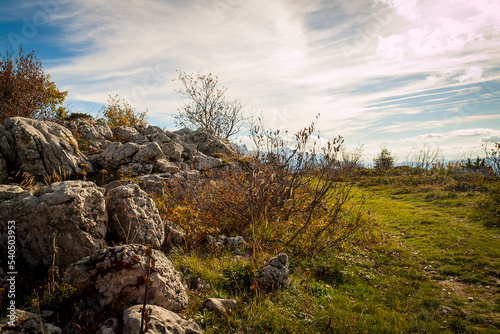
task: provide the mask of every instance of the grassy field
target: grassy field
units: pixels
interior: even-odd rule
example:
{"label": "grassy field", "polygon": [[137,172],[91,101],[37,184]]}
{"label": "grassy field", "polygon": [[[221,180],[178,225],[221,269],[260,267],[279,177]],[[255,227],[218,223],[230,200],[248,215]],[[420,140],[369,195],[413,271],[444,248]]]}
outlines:
{"label": "grassy field", "polygon": [[[477,187],[466,191],[450,190],[432,185],[413,187],[402,186],[396,182],[373,183],[361,181],[357,187],[358,195],[370,195],[366,203],[367,223],[354,237],[340,247],[309,256],[290,254],[291,284],[288,289],[269,293],[260,292],[252,286],[252,273],[280,249],[258,252],[255,263],[229,253],[219,252],[173,250],[167,255],[183,273],[190,288],[190,307],[185,313],[203,325],[207,333],[500,333],[500,228],[485,226],[484,222],[472,213],[476,204],[489,196],[487,189],[498,184],[498,180],[491,179]],[[239,306],[225,314],[217,314],[202,308],[206,297],[236,298]],[[213,286],[207,289],[198,289],[195,282],[199,277]]]}

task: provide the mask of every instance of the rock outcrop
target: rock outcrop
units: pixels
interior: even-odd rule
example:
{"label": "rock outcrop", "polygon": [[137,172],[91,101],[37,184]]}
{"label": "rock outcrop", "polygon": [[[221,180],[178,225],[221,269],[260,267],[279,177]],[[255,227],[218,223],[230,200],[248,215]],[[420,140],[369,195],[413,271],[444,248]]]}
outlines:
{"label": "rock outcrop", "polygon": [[209,298],[208,298],[205,302],[205,307],[209,310],[219,312],[225,314],[227,313],[227,310],[234,308],[237,306],[237,301],[232,299]]}
{"label": "rock outcrop", "polygon": [[256,280],[260,287],[266,290],[271,290],[277,288],[284,288],[288,286],[289,282],[288,255],[284,253],[281,253],[271,259],[266,266],[259,271],[256,275]]}
{"label": "rock outcrop", "polygon": [[106,205],[109,219],[108,224],[111,232],[116,239],[125,243],[136,243],[146,245],[151,245],[155,248],[159,248],[163,244],[165,235],[164,224],[155,205],[153,200],[147,196],[146,192],[140,189],[139,185],[135,183],[131,183],[116,187],[108,191],[106,198]]}
{"label": "rock outcrop", "polygon": [[79,151],[77,142],[73,136],[70,130],[58,124],[51,122],[46,122],[20,117],[14,117],[12,118],[7,118],[3,127],[0,127],[0,152],[6,162],[12,171],[20,169],[39,177],[59,170],[75,175],[82,174],[81,164],[87,164],[87,172],[93,171],[92,163]]}
{"label": "rock outcrop", "polygon": [[[146,305],[145,313],[147,314],[147,333],[154,334],[200,334],[204,332],[199,325],[192,319],[187,319],[183,316],[154,305]],[[143,305],[135,305],[125,310],[123,314],[123,321],[124,325],[123,334],[136,334],[141,332],[141,318]]]}
{"label": "rock outcrop", "polygon": [[104,189],[96,186],[93,182],[77,181],[65,181],[54,183],[49,187],[43,187],[33,193],[27,192],[18,186],[8,185],[0,185],[0,239],[0,249],[4,251],[7,244],[7,221],[16,221],[16,227],[17,257],[30,265],[51,265],[54,254],[53,243],[54,236],[57,249],[56,264],[60,266],[66,266],[92,254],[102,247],[106,232],[106,221],[107,217],[105,206]]}
{"label": "rock outcrop", "polygon": [[[65,280],[71,285],[88,296],[96,297],[102,308],[111,305],[142,304],[144,300],[146,285],[145,279],[149,264],[149,258],[146,254],[146,247],[141,245],[123,245],[104,249],[71,265],[67,270]],[[152,262],[147,300],[148,304],[157,305],[175,312],[185,309],[188,304],[188,298],[180,274],[164,254],[156,250],[152,250]]]}

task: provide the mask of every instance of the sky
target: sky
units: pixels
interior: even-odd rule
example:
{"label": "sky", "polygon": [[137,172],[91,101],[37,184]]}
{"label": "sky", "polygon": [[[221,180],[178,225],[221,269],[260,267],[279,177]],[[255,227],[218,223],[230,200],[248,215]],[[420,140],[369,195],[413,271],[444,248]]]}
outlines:
{"label": "sky", "polygon": [[[176,128],[173,117],[186,102],[176,91],[183,86],[176,78],[179,72],[194,73],[211,73],[218,76],[220,85],[227,87],[227,99],[241,99],[245,104],[243,111],[246,116],[262,114],[266,127],[294,132],[308,125],[320,114],[317,126],[324,140],[342,135],[348,149],[363,145],[365,163],[370,163],[381,147],[387,147],[401,163],[425,147],[439,148],[447,160],[482,155],[482,144],[500,141],[500,1],[494,0],[155,0],[38,0],[8,1],[0,0],[0,52],[15,50],[22,44],[24,50],[33,50],[59,89],[67,90],[71,111],[96,115],[111,95],[118,94],[140,111],[149,110],[149,123],[170,129]],[[242,143],[248,142],[247,136],[243,133],[233,139]]]}

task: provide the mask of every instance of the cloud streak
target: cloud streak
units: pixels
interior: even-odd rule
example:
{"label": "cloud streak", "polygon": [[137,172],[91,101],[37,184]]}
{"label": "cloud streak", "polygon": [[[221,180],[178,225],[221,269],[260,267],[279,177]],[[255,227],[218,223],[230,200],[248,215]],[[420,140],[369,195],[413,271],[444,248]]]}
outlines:
{"label": "cloud streak", "polygon": [[174,80],[177,70],[183,72],[210,71],[219,76],[220,82],[227,86],[229,97],[247,101],[246,113],[263,111],[267,126],[286,128],[292,132],[310,123],[317,113],[321,114],[319,126],[325,136],[341,134],[356,142],[365,142],[368,150],[378,147],[382,141],[398,141],[416,137],[415,132],[439,129],[438,133],[452,133],[458,125],[464,128],[500,127],[498,115],[500,52],[500,9],[495,1],[450,0],[436,1],[369,0],[345,1],[252,0],[176,1],[145,0],[140,2],[129,0],[67,0],[54,12],[49,23],[59,33],[45,38],[72,56],[51,59],[47,70],[61,87],[69,90],[71,99],[77,102],[105,103],[108,95],[117,93],[139,109],[150,109],[150,121],[162,125],[173,126],[172,114],[184,103],[174,91],[180,84]]}

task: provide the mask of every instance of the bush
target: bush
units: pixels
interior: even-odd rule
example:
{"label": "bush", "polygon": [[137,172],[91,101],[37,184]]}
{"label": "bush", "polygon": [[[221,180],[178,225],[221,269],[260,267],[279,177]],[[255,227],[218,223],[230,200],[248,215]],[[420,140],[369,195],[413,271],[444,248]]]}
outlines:
{"label": "bush", "polygon": [[120,126],[125,126],[132,127],[138,125],[147,126],[147,116],[148,110],[141,112],[136,111],[129,103],[115,95],[114,97],[110,95],[108,101],[108,105],[103,106],[99,112],[102,113],[104,121],[112,128]]}
{"label": "bush", "polygon": [[33,51],[25,56],[21,47],[16,58],[9,53],[0,60],[0,124],[3,124],[6,118],[18,116],[43,120],[54,118],[63,118],[65,114],[65,108],[57,105],[62,104],[67,94],[67,90],[62,92],[58,90],[54,83],[50,81],[50,76],[45,74],[42,69],[42,64],[36,57]]}
{"label": "bush", "polygon": [[387,170],[393,167],[394,166],[395,158],[388,149],[384,147],[381,150],[377,156],[374,160],[374,168],[378,170]]}
{"label": "bush", "polygon": [[311,251],[317,248],[334,246],[351,235],[360,225],[362,221],[360,211],[364,199],[354,201],[353,182],[340,181],[339,177],[345,173],[341,168],[341,164],[336,158],[342,144],[342,138],[337,138],[320,149],[318,143],[310,142],[315,126],[314,122],[311,126],[298,132],[293,143],[285,142],[286,134],[282,134],[278,131],[265,131],[259,126],[253,128],[252,135],[257,147],[254,156],[245,158],[245,171],[241,172],[234,169],[223,172],[212,173],[211,178],[187,186],[171,183],[165,190],[164,195],[159,204],[165,219],[171,220],[185,228],[190,236],[202,241],[206,235],[219,233],[257,237],[267,246],[282,245],[297,245],[301,251]]}
{"label": "bush", "polygon": [[73,120],[81,118],[90,120],[94,120],[93,116],[89,114],[85,113],[72,113],[63,118],[66,120]]}

